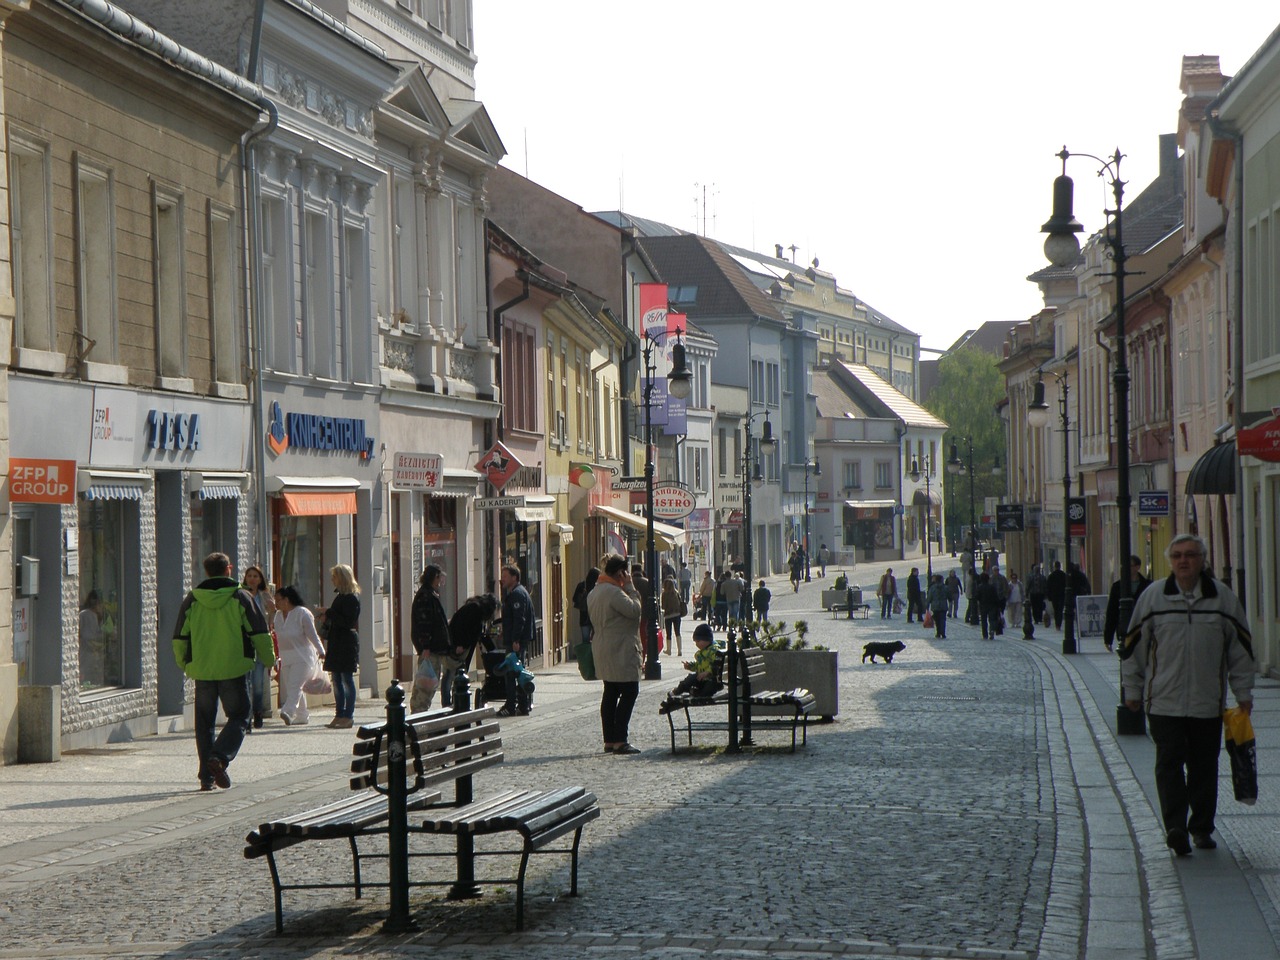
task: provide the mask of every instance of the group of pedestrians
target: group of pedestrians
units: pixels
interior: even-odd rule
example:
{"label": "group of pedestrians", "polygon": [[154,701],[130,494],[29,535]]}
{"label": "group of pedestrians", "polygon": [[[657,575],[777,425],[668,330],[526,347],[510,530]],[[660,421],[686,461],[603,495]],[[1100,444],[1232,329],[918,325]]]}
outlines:
{"label": "group of pedestrians", "polygon": [[[309,721],[304,685],[323,671],[330,673],[335,700],[335,716],[328,727],[351,728],[356,696],[354,675],[358,659],[359,587],[349,566],[338,564],[329,571],[336,594],[329,608],[309,609],[295,586],[274,587],[256,565],[246,568],[243,583],[234,580],[232,562],[226,554],[216,551],[202,561],[206,579],[187,594],[179,609],[172,642],[176,662],[195,685],[194,723],[198,763],[197,778],[202,791],[232,786],[228,770],[251,728],[260,728],[270,711],[268,671],[278,663],[281,697],[280,716],[286,725],[305,724]],[[227,719],[215,733],[219,705]],[[322,643],[317,617],[328,641]]]}

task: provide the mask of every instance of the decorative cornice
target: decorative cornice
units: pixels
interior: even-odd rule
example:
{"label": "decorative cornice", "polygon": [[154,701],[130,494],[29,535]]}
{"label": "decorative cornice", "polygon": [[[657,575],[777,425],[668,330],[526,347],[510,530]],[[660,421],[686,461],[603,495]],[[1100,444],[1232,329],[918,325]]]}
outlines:
{"label": "decorative cornice", "polygon": [[331,127],[369,139],[374,136],[373,104],[362,104],[344,96],[321,80],[310,76],[294,67],[265,56],[262,62],[263,87],[274,95],[283,104],[316,117]]}

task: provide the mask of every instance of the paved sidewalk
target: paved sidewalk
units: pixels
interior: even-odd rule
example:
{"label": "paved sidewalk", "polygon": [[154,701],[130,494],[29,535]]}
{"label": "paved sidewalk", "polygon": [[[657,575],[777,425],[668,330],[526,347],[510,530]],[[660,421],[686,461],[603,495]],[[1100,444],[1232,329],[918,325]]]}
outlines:
{"label": "paved sidewalk", "polygon": [[[0,768],[0,958],[381,957],[443,956],[530,960],[624,953],[635,958],[682,957],[1195,958],[1276,956],[1277,781],[1264,775],[1257,807],[1241,807],[1222,791],[1219,850],[1176,861],[1167,852],[1151,802],[1150,741],[1114,737],[1114,664],[1100,651],[1064,658],[1057,631],[983,641],[974,628],[952,623],[945,642],[902,620],[838,621],[817,609],[819,580],[794,593],[780,578],[771,584],[776,615],[810,622],[810,640],[840,651],[840,713],[836,723],[812,727],[808,746],[792,756],[777,732],[758,734],[756,749],[726,756],[722,736],[704,734],[701,749],[673,756],[656,704],[681,674],[677,658],[663,658],[664,680],[644,683],[631,734],[644,753],[621,758],[600,753],[597,685],[582,682],[571,664],[539,675],[534,716],[503,721],[508,763],[478,776],[477,787],[582,783],[598,794],[605,814],[584,832],[580,898],[566,898],[567,868],[551,856],[530,867],[526,932],[514,933],[511,897],[501,890],[459,905],[416,890],[412,902],[421,933],[387,938],[377,932],[387,906],[383,890],[354,901],[346,890],[286,893],[286,934],[274,936],[267,867],[241,858],[242,836],[259,821],[340,795],[351,745],[350,732],[272,724],[251,736],[231,769],[232,790],[196,793],[190,734],[172,734],[67,756],[58,764]],[[284,870],[341,877],[349,868],[344,844],[306,844]],[[1280,683],[1262,682],[1255,711],[1264,772],[1280,721]],[[860,663],[863,642],[899,638],[908,644],[892,665]],[[381,703],[360,702],[357,722],[381,717]]]}

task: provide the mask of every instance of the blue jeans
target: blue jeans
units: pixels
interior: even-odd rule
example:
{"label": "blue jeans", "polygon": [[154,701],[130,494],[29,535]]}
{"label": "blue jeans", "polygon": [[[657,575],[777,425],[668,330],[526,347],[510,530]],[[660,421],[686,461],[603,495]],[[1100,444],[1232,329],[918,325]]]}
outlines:
{"label": "blue jeans", "polygon": [[739,614],[740,600],[731,600],[727,602],[727,615],[730,620],[739,618]]}
{"label": "blue jeans", "polygon": [[249,675],[250,687],[250,701],[252,713],[256,715],[269,715],[271,711],[270,698],[270,687],[267,677],[267,669],[260,661],[256,661]]}
{"label": "blue jeans", "polygon": [[[199,778],[203,783],[213,779],[207,773],[207,760],[216,756],[227,767],[237,755],[249,727],[250,707],[248,685],[245,676],[221,680],[196,680],[194,707],[195,737],[199,762]],[[227,718],[215,740],[214,730],[219,702]]]}
{"label": "blue jeans", "polygon": [[353,718],[357,695],[354,677],[354,673],[335,673],[331,674],[335,700],[335,713],[338,718]]}
{"label": "blue jeans", "polygon": [[886,619],[891,618],[893,599],[895,599],[891,596],[886,595],[881,597],[881,618]]}

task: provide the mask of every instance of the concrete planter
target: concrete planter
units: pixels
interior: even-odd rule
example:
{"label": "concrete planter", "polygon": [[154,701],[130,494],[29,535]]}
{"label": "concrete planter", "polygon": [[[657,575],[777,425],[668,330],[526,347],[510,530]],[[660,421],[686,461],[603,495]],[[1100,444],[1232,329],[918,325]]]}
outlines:
{"label": "concrete planter", "polygon": [[838,714],[838,655],[836,651],[804,650],[765,651],[766,684],[772,690],[790,690],[798,687],[807,689],[814,694],[816,701],[812,716],[829,720]]}

